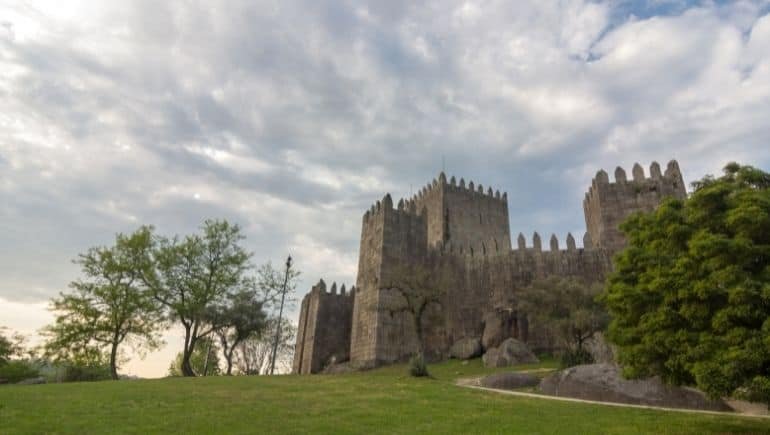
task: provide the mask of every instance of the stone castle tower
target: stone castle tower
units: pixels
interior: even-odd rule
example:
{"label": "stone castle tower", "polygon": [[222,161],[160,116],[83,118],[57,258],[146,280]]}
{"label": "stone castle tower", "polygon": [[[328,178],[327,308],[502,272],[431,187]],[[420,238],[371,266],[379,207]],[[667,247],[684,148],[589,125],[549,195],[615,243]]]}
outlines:
{"label": "stone castle tower", "polygon": [[686,191],[677,161],[671,161],[663,175],[657,162],[651,165],[649,178],[637,163],[629,181],[623,168],[617,168],[613,184],[604,170],[598,172],[585,196],[584,209],[587,231],[583,239],[583,248],[577,248],[574,236],[567,234],[566,249],[561,249],[556,235],[550,237],[548,250],[543,249],[540,235],[536,232],[529,247],[523,235],[519,233],[515,250],[511,248],[507,195],[464,180],[448,179],[443,173],[411,198],[401,200],[395,205],[388,193],[363,215],[357,280],[354,288],[338,292],[335,283],[329,291],[321,280],[302,301],[293,369],[294,373],[317,373],[330,363],[349,361],[352,366],[364,368],[405,360],[418,349],[419,343],[411,313],[393,308],[403,304],[403,294],[394,289],[408,287],[415,276],[425,276],[430,282],[420,284],[441,287],[441,302],[431,305],[422,325],[422,347],[430,359],[446,358],[451,344],[463,338],[482,337],[487,325],[504,315],[511,334],[537,347],[538,331],[529,331],[526,314],[515,311],[517,290],[530,284],[533,279],[556,275],[581,277],[590,281],[603,280],[611,268],[611,257],[626,244],[618,226],[631,213],[651,211],[666,197],[686,198]]}

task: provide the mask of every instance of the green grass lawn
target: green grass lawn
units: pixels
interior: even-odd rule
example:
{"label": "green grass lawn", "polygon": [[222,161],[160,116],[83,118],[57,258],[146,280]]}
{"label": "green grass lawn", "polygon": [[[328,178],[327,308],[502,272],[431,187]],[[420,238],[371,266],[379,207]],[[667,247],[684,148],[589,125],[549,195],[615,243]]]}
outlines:
{"label": "green grass lawn", "polygon": [[[770,420],[621,408],[515,397],[456,387],[454,379],[488,372],[477,359],[464,366],[455,361],[430,366],[434,379],[409,378],[403,365],[361,373],[338,375],[251,377],[216,377],[0,387],[0,434],[31,433],[325,433],[510,433],[542,434],[617,433],[770,433]],[[519,368],[548,367],[553,363],[547,363]]]}

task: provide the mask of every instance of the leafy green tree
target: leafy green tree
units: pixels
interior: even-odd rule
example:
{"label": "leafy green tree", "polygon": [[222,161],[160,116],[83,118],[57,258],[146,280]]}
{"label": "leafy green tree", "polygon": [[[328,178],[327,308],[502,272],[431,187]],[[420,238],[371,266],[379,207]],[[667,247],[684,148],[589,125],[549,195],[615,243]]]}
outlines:
{"label": "leafy green tree", "polygon": [[250,336],[264,333],[267,325],[266,314],[263,309],[264,302],[258,299],[256,291],[245,287],[238,291],[228,295],[225,304],[213,306],[208,315],[208,322],[214,326],[214,333],[218,339],[225,361],[226,369],[225,374],[229,376],[232,372],[234,355],[238,345]]}
{"label": "leafy green tree", "polygon": [[4,327],[0,327],[0,366],[9,362],[11,358],[18,355],[20,351],[15,341],[11,338],[5,336],[4,331],[7,329]]}
{"label": "leafy green tree", "polygon": [[[195,373],[201,376],[215,376],[221,374],[220,361],[219,356],[220,350],[214,338],[210,336],[198,338],[197,345],[189,359],[190,365]],[[169,368],[168,376],[186,376],[182,370],[182,366],[184,357],[183,352],[179,352]]]}
{"label": "leafy green tree", "polygon": [[43,333],[49,337],[45,347],[48,355],[59,361],[67,360],[79,364],[90,365],[101,363],[103,352],[107,353],[112,380],[118,378],[118,367],[121,345],[128,341],[135,349],[156,348],[159,344],[157,331],[160,318],[159,308],[152,296],[142,284],[142,278],[151,266],[145,254],[152,242],[152,227],[143,227],[130,235],[117,234],[114,246],[91,248],[74,262],[81,267],[84,278],[70,283],[71,292],[62,294],[52,300],[51,308],[56,314],[55,323],[45,328]]}
{"label": "leafy green tree", "polygon": [[609,319],[606,310],[597,300],[597,296],[602,292],[602,285],[597,283],[588,283],[576,278],[549,277],[545,279],[535,280],[532,284],[521,291],[518,305],[521,311],[527,313],[527,317],[537,328],[541,328],[551,332],[570,355],[590,355],[584,348],[584,343],[606,327]]}
{"label": "leafy green tree", "polygon": [[713,397],[739,395],[770,404],[770,229],[770,174],[755,168],[732,163],[726,166],[722,178],[707,177],[693,184],[694,191],[688,200],[667,200],[654,213],[633,215],[621,227],[628,239],[628,246],[617,258],[603,299],[612,317],[607,337],[618,346],[620,361],[629,377],[657,375],[672,383],[696,385]]}
{"label": "leafy green tree", "polygon": [[171,320],[179,322],[184,327],[185,335],[180,371],[185,376],[195,376],[196,372],[190,360],[199,341],[213,332],[215,326],[210,323],[208,315],[212,307],[225,304],[230,294],[243,286],[244,274],[249,268],[250,254],[240,244],[244,238],[238,225],[234,225],[222,220],[206,220],[201,228],[202,234],[191,235],[184,238],[159,238],[151,255],[154,266],[153,270],[145,276],[144,282],[151,288],[156,300],[165,307]]}

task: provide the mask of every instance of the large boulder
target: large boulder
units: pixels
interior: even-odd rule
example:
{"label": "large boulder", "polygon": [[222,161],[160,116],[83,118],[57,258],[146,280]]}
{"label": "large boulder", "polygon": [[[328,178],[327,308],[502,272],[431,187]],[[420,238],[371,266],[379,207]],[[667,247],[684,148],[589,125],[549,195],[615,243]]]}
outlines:
{"label": "large boulder", "polygon": [[487,367],[505,367],[514,365],[535,363],[539,362],[538,358],[532,353],[525,343],[513,338],[508,338],[502,342],[500,347],[488,349],[483,358],[484,365]]}
{"label": "large boulder", "polygon": [[711,401],[700,391],[693,389],[666,385],[657,377],[638,380],[628,380],[623,378],[619,367],[613,364],[602,363],[572,367],[555,373],[542,380],[539,388],[542,393],[550,395],[600,401],[678,408],[723,411],[732,410],[722,401]]}
{"label": "large boulder", "polygon": [[480,384],[482,387],[502,389],[515,389],[519,388],[537,386],[541,382],[539,378],[531,374],[525,373],[513,373],[500,373],[489,375],[481,379]]}
{"label": "large boulder", "polygon": [[43,377],[33,377],[35,378],[30,378],[22,380],[17,383],[17,385],[26,385],[45,384],[47,380]]}
{"label": "large boulder", "polygon": [[481,340],[477,337],[468,337],[456,341],[452,346],[450,350],[450,356],[453,358],[466,360],[480,356],[482,352],[482,347]]}

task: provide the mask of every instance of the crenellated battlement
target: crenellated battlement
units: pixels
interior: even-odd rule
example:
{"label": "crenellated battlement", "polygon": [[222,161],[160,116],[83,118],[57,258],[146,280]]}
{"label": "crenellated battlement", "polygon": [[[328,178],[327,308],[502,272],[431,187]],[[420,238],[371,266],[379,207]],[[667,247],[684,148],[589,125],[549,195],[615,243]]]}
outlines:
{"label": "crenellated battlement", "polygon": [[435,178],[429,183],[420,189],[411,198],[405,199],[406,203],[412,202],[416,203],[429,196],[439,193],[443,190],[451,190],[455,192],[462,192],[471,195],[477,195],[505,202],[507,203],[507,192],[501,194],[499,190],[494,190],[489,186],[485,192],[483,184],[474,185],[472,180],[466,185],[464,178],[460,178],[459,184],[453,175],[448,181],[445,174],[441,172],[438,178]]}
{"label": "crenellated battlement", "polygon": [[[645,183],[649,185],[656,184],[671,184],[673,189],[684,189],[681,172],[677,160],[671,160],[667,165],[665,173],[661,173],[660,165],[656,162],[652,162],[649,168],[650,177],[646,177],[644,170],[639,163],[635,163],[631,172],[632,178],[628,179],[626,171],[620,166],[616,167],[614,174],[614,182],[610,182],[609,175],[602,169],[597,172],[586,195],[586,200],[595,195],[601,190],[623,187],[630,183],[640,186]],[[640,194],[643,190],[635,190]]]}
{"label": "crenellated battlement", "polygon": [[651,163],[649,170],[649,177],[645,176],[644,169],[637,163],[633,166],[630,180],[622,167],[616,167],[614,174],[614,182],[610,182],[608,174],[603,170],[598,171],[585,195],[583,203],[587,228],[593,247],[604,247],[615,253],[625,245],[625,240],[618,227],[631,213],[642,211],[646,212],[654,210],[666,196],[682,200],[687,194],[679,165],[676,160],[671,160],[667,165],[665,172],[661,173],[660,165],[656,162]]}
{"label": "crenellated battlement", "polygon": [[348,292],[344,283],[340,287],[338,293],[337,283],[333,282],[330,288],[327,291],[327,286],[324,280],[320,279],[318,283],[312,287],[310,292],[304,296],[307,298],[312,294],[316,295],[331,296],[354,297],[356,289],[353,285]]}

